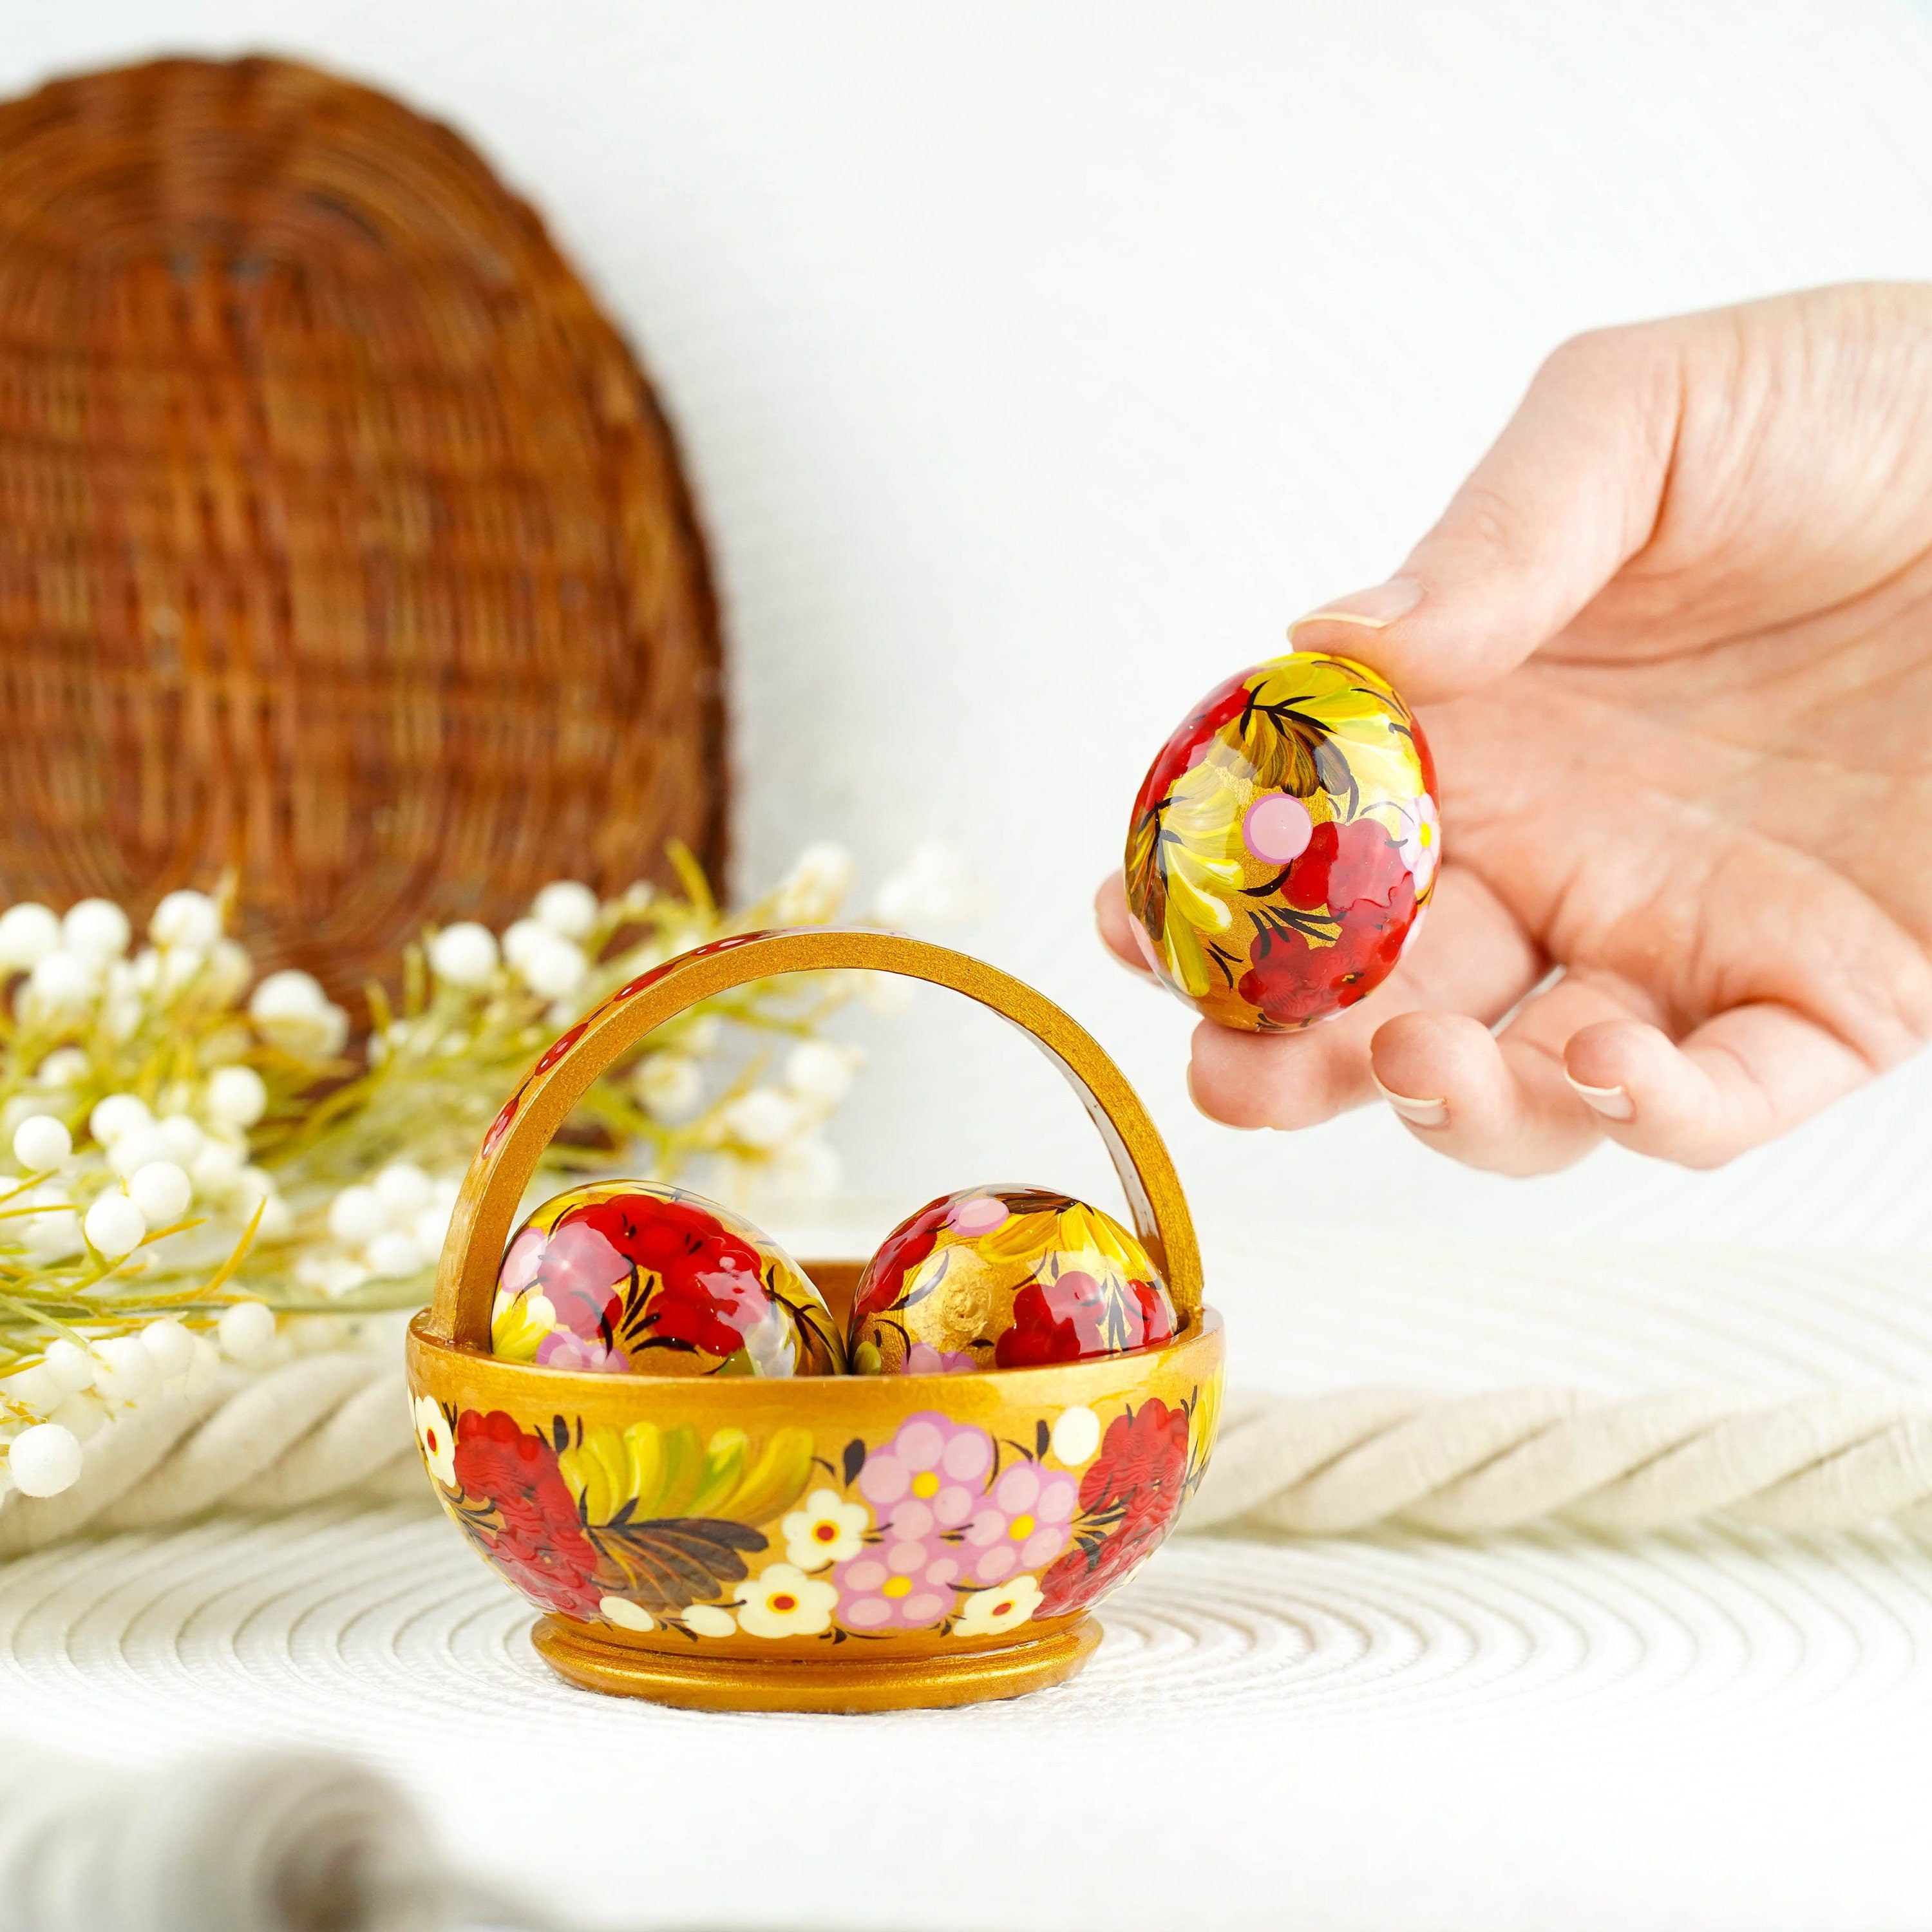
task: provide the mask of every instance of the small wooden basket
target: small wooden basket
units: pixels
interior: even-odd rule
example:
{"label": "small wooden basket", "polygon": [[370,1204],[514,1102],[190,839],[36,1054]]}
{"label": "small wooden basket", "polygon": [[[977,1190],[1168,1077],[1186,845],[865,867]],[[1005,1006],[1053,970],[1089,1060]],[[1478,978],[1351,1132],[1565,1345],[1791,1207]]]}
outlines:
{"label": "small wooden basket", "polygon": [[[1177,1174],[1152,1121],[1118,1067],[1070,1016],[1019,981],[962,953],[876,931],[816,930],[746,934],[682,956],[636,980],[555,1043],[505,1106],[466,1176],[429,1308],[412,1324],[406,1357],[420,1442],[440,1500],[486,1555],[542,1610],[536,1645],[560,1674],[585,1687],[698,1708],[854,1712],[962,1704],[1015,1695],[1070,1677],[1100,1640],[1090,1612],[1156,1549],[1204,1472],[1219,1412],[1223,1346],[1220,1318],[1202,1305],[1199,1250]],[[600,1072],[694,1003],[784,973],[857,969],[893,972],[962,992],[1027,1031],[1074,1086],[1110,1150],[1139,1238],[1164,1275],[1182,1326],[1164,1348],[1053,1366],[952,1375],[713,1378],[562,1371],[493,1356],[489,1328],[496,1274],[523,1195],[544,1148]],[[984,1589],[954,1585],[944,1613],[879,1624],[881,1586],[867,1575],[908,1546],[881,1541],[880,1501],[908,1483],[946,1484],[959,1472],[980,1520],[1065,1522],[1064,1544],[1038,1568]],[[650,1522],[625,1515],[632,1569],[611,1572],[586,1489],[569,1479],[590,1457],[620,1471],[649,1470]],[[806,1266],[842,1317],[862,1264],[847,1260]],[[942,1570],[958,1542],[934,1529],[928,1554]],[[594,1615],[583,1614],[602,1574],[611,1584]],[[871,1600],[866,1627],[850,1612],[862,1589]],[[493,1472],[481,1496],[466,1487],[477,1468]]]}

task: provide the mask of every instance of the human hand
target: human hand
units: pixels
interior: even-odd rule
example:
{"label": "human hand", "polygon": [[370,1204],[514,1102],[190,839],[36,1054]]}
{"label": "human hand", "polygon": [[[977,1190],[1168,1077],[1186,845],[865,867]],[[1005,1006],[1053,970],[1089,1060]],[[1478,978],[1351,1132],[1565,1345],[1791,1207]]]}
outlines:
{"label": "human hand", "polygon": [[[1568,1166],[1606,1135],[1638,1151],[1706,1167],[1775,1136],[1932,1039],[1932,286],[1836,288],[1576,338],[1551,356],[1502,436],[1393,580],[1312,613],[1290,628],[1294,647],[1342,652],[1381,670],[1420,710],[1439,770],[1446,857],[1428,924],[1391,980],[1336,1020],[1295,1034],[1246,1034],[1204,1022],[1195,1034],[1190,1085],[1204,1112],[1237,1126],[1301,1127],[1383,1094],[1421,1140],[1475,1166],[1524,1174]],[[1124,962],[1143,970],[1117,875],[1097,902],[1103,936]]]}

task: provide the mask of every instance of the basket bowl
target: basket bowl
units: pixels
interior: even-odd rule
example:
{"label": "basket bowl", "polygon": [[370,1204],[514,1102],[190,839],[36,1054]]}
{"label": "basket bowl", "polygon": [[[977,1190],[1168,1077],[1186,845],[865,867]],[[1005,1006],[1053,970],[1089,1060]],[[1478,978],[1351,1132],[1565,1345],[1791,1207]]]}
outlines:
{"label": "basket bowl", "polygon": [[[1219,1412],[1224,1344],[1219,1316],[1204,1310],[1164,1348],[1051,1366],[980,1373],[763,1379],[598,1375],[502,1360],[412,1326],[406,1360],[419,1439],[439,1500],[494,1566],[541,1612],[536,1646],[560,1674],[586,1688],[700,1708],[853,1711],[964,1703],[1030,1690],[1070,1676],[1100,1637],[1090,1612],[1160,1545],[1205,1468]],[[848,1302],[858,1263],[807,1264],[836,1313]]]}

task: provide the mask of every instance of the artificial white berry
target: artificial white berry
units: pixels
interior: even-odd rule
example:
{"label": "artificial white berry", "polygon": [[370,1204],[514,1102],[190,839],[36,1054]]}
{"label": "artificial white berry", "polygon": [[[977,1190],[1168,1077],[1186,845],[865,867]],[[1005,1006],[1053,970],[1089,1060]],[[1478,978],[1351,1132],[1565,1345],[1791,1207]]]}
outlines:
{"label": "artificial white berry", "polygon": [[[164,993],[175,993],[188,985],[201,973],[207,962],[207,954],[195,948],[182,946],[170,948],[157,956],[152,984],[158,985]],[[140,969],[141,961],[135,962],[137,973]]]}
{"label": "artificial white berry", "polygon": [[132,1126],[116,1136],[107,1148],[107,1165],[124,1180],[147,1164],[170,1159],[168,1144],[155,1125],[148,1122]]}
{"label": "artificial white berry", "polygon": [[64,1395],[71,1395],[92,1386],[98,1373],[98,1364],[90,1352],[63,1336],[50,1344],[41,1365],[44,1371],[52,1378]]}
{"label": "artificial white berry", "polygon": [[344,1246],[360,1247],[384,1230],[388,1222],[388,1211],[373,1186],[356,1184],[341,1190],[331,1203],[327,1222],[332,1236]]}
{"label": "artificial white berry", "polygon": [[813,1133],[803,1136],[778,1149],[773,1160],[774,1177],[782,1192],[800,1202],[817,1202],[836,1194],[842,1177],[843,1165],[837,1152],[820,1136]]}
{"label": "artificial white berry", "polygon": [[94,1139],[104,1148],[110,1146],[121,1136],[134,1127],[152,1125],[152,1115],[146,1103],[131,1093],[118,1093],[108,1095],[94,1106],[89,1115],[88,1126]]}
{"label": "artificial white berry", "polygon": [[192,1198],[192,1184],[188,1174],[173,1161],[163,1159],[148,1161],[136,1169],[128,1181],[128,1193],[152,1227],[166,1227],[179,1220],[187,1211]]}
{"label": "artificial white berry", "polygon": [[88,1056],[79,1048],[68,1047],[56,1049],[41,1061],[34,1076],[38,1084],[51,1090],[65,1090],[77,1084],[86,1076],[88,1066]]}
{"label": "artificial white berry", "polygon": [[781,925],[820,923],[832,916],[849,890],[855,868],[852,855],[845,848],[830,841],[809,844],[799,856],[772,898],[773,917]]}
{"label": "artificial white berry", "polygon": [[581,950],[572,941],[552,933],[532,948],[519,966],[523,977],[532,991],[548,1000],[560,999],[575,991],[584,979],[587,964]]}
{"label": "artificial white berry", "polygon": [[556,936],[550,928],[532,916],[518,920],[506,930],[501,944],[503,958],[519,972],[532,952]]}
{"label": "artificial white berry", "polygon": [[439,1201],[433,1201],[411,1219],[408,1228],[425,1257],[432,1260],[440,1255],[447,1238],[453,1206]]}
{"label": "artificial white berry", "polygon": [[165,1379],[186,1374],[194,1358],[194,1337],[179,1321],[165,1316],[147,1324],[140,1332],[140,1340],[153,1358],[160,1374]]}
{"label": "artificial white berry", "polygon": [[205,1105],[208,1114],[219,1122],[245,1129],[260,1120],[267,1107],[268,1098],[266,1087],[258,1073],[246,1066],[229,1066],[218,1069],[208,1079]]}
{"label": "artificial white berry", "polygon": [[82,1461],[82,1446],[71,1431],[58,1424],[50,1422],[32,1426],[14,1438],[9,1450],[8,1468],[15,1486],[26,1497],[45,1497],[57,1495],[70,1486],[80,1475]]}
{"label": "artificial white berry", "polygon": [[767,1150],[776,1148],[794,1132],[799,1124],[799,1110],[796,1102],[772,1088],[762,1087],[752,1089],[731,1105],[724,1117],[728,1130],[735,1138],[754,1149]]}
{"label": "artificial white berry", "polygon": [[571,940],[581,939],[595,927],[599,910],[597,897],[590,887],[575,880],[559,880],[548,885],[538,892],[532,905],[532,916],[553,932]]}
{"label": "artificial white berry", "polygon": [[848,1049],[827,1041],[807,1040],[794,1047],[786,1061],[784,1084],[792,1094],[816,1106],[827,1109],[837,1106],[850,1091],[854,1073],[854,1055]]}
{"label": "artificial white berry", "polygon": [[220,1372],[220,1352],[214,1341],[203,1334],[194,1336],[194,1354],[183,1384],[184,1392],[192,1398],[210,1385]]}
{"label": "artificial white berry", "polygon": [[221,1349],[232,1359],[245,1364],[263,1356],[275,1340],[275,1322],[272,1312],[264,1304],[257,1301],[239,1301],[224,1310],[217,1324],[217,1335]]}
{"label": "artificial white berry", "polygon": [[206,894],[190,890],[179,890],[166,895],[158,904],[148,924],[149,937],[160,946],[188,948],[205,952],[220,935],[221,922],[220,909],[215,900]]}
{"label": "artificial white berry", "polygon": [[44,1006],[64,1011],[85,1004],[96,992],[100,976],[98,962],[72,950],[64,948],[47,953],[35,963],[28,976],[28,990]]}
{"label": "artificial white berry", "polygon": [[391,1228],[376,1235],[364,1250],[364,1258],[372,1274],[380,1279],[403,1279],[419,1272],[426,1264],[423,1252],[412,1235],[406,1230]]}
{"label": "artificial white berry", "polygon": [[112,1406],[131,1407],[154,1394],[160,1386],[160,1371],[154,1358],[137,1335],[107,1338],[94,1345],[102,1365],[96,1381],[97,1392]]}
{"label": "artificial white berry", "polygon": [[245,1162],[245,1151],[229,1141],[210,1138],[190,1164],[190,1175],[197,1189],[207,1195],[224,1196],[232,1189]]}
{"label": "artificial white berry", "polygon": [[58,918],[49,908],[35,902],[23,902],[9,907],[0,916],[0,973],[28,970],[61,944],[61,929]]}
{"label": "artificial white berry", "polygon": [[100,1398],[89,1393],[77,1392],[64,1398],[49,1414],[48,1420],[68,1429],[78,1440],[84,1444],[104,1426],[108,1418],[106,1406]]}
{"label": "artificial white berry", "polygon": [[687,1112],[698,1102],[702,1092],[702,1078],[698,1066],[688,1056],[672,1052],[652,1054],[639,1065],[632,1084],[640,1100],[656,1119],[671,1120]]}
{"label": "artificial white berry", "polygon": [[322,1012],[329,1004],[322,986],[312,975],[297,969],[286,969],[266,976],[255,988],[249,1003],[249,1015],[256,1023],[310,1018]]}
{"label": "artificial white berry", "polygon": [[156,1123],[157,1132],[168,1159],[185,1168],[191,1166],[207,1143],[208,1137],[197,1122],[185,1114],[170,1114]]}
{"label": "artificial white berry", "polygon": [[210,988],[214,997],[225,1005],[237,999],[253,977],[253,962],[246,950],[235,940],[224,938],[217,940],[210,955]]}
{"label": "artificial white berry", "polygon": [[388,1165],[376,1175],[373,1186],[392,1220],[400,1222],[428,1204],[434,1194],[434,1185],[427,1173],[412,1162],[401,1160]]}
{"label": "artificial white berry", "polygon": [[82,1222],[87,1240],[99,1254],[110,1261],[117,1261],[133,1252],[147,1236],[147,1222],[140,1208],[128,1196],[117,1191],[103,1194],[88,1208]]}
{"label": "artificial white berry", "polygon": [[431,968],[439,978],[455,986],[476,986],[488,980],[497,968],[500,952],[496,940],[488,928],[476,922],[461,922],[442,929],[429,944],[428,956]]}
{"label": "artificial white berry", "polygon": [[65,1191],[57,1188],[37,1190],[28,1199],[33,1206],[47,1209],[26,1217],[22,1224],[22,1234],[30,1252],[40,1261],[57,1261],[81,1252],[83,1246],[81,1216],[70,1208],[52,1207]]}
{"label": "artificial white berry", "polygon": [[958,853],[942,844],[928,843],[917,849],[903,871],[882,884],[874,902],[874,911],[883,922],[894,928],[922,928],[951,924],[972,916],[980,910],[982,895]]}
{"label": "artificial white berry", "polygon": [[61,1166],[72,1154],[72,1136],[64,1123],[50,1114],[32,1114],[20,1124],[13,1136],[12,1148],[16,1159],[28,1174],[47,1173]]}
{"label": "artificial white berry", "polygon": [[62,942],[67,950],[85,958],[104,962],[124,955],[131,936],[131,927],[125,912],[110,900],[92,897],[79,902],[68,911],[62,922]]}
{"label": "artificial white berry", "polygon": [[0,1399],[33,1410],[46,1411],[57,1404],[64,1394],[56,1378],[47,1373],[44,1363],[17,1371],[0,1381]]}

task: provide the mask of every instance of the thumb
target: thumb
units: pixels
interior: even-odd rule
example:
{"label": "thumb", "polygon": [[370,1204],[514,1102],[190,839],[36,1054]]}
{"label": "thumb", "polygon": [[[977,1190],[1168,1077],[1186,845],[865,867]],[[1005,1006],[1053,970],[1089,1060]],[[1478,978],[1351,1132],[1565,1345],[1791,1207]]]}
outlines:
{"label": "thumb", "polygon": [[1514,668],[1568,623],[1651,538],[1664,496],[1681,410],[1688,344],[1684,326],[1670,321],[1592,334],[1565,343],[1544,363],[1511,420],[1437,522],[1390,581],[1324,604],[1288,627],[1295,649],[1329,650],[1366,661],[1416,704],[1441,702],[1480,686]]}

